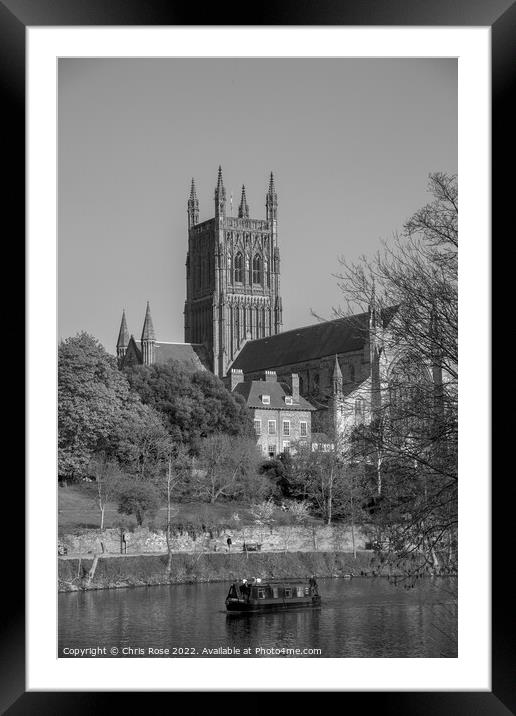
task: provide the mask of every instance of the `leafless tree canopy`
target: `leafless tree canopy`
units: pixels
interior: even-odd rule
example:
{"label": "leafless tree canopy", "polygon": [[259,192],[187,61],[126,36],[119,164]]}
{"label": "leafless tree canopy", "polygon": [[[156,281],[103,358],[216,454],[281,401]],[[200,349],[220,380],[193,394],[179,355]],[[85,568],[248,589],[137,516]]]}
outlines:
{"label": "leafless tree canopy", "polygon": [[375,311],[382,335],[379,351],[388,356],[388,371],[379,384],[379,406],[370,425],[357,427],[354,433],[354,458],[357,465],[370,468],[376,482],[376,495],[371,498],[370,511],[386,543],[398,554],[423,553],[435,568],[445,556],[448,561],[456,555],[457,494],[458,314],[458,197],[456,177],[437,172],[429,176],[429,190],[433,199],[409,219],[399,234],[393,237],[372,260],[363,257],[353,264],[341,258],[337,278],[350,314],[356,313],[357,307]]}

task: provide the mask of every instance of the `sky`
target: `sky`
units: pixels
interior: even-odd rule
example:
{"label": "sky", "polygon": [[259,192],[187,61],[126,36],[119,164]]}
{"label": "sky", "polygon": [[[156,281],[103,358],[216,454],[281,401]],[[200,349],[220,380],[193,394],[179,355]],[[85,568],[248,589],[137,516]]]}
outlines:
{"label": "sky", "polygon": [[343,300],[338,286],[339,256],[353,261],[364,255],[372,257],[417,209],[431,199],[426,189],[429,172],[457,172],[457,61],[453,59],[355,59],[341,58],[243,59],[79,59],[65,58],[58,64],[58,333],[61,340],[84,330],[96,337],[110,353],[114,353],[123,308],[126,312],[129,332],[140,338],[147,300],[150,304],[157,340],[182,342],[187,240],[187,202],[192,176],[196,182],[201,221],[214,217],[214,191],[220,164],[228,199],[233,193],[233,212],[236,216],[243,182],[252,218],[265,218],[265,199],[270,171],[274,172],[278,201],[278,237],[280,250],[284,330],[315,323],[314,313],[327,318]]}

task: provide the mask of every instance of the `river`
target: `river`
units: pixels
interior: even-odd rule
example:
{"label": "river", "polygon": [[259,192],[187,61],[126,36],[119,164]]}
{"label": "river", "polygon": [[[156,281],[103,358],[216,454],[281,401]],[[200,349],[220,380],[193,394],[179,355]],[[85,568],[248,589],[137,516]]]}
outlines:
{"label": "river", "polygon": [[456,657],[457,609],[457,579],[448,578],[427,578],[419,580],[413,588],[392,585],[386,578],[319,579],[322,605],[319,609],[245,616],[227,615],[224,606],[229,583],[171,585],[65,593],[58,595],[59,657],[81,656],[152,657],[289,657],[367,657],[371,658],[408,657]]}

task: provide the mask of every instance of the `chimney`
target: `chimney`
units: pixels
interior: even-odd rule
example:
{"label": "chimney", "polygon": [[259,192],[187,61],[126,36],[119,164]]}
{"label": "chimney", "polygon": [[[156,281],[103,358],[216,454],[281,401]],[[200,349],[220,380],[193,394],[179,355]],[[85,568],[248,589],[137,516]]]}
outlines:
{"label": "chimney", "polygon": [[294,373],[293,373],[291,378],[292,386],[292,394],[293,402],[298,404],[300,395],[299,392],[299,375]]}
{"label": "chimney", "polygon": [[277,376],[276,371],[272,371],[266,370],[265,373],[265,381],[268,382],[276,382],[277,380]]}
{"label": "chimney", "polygon": [[230,381],[230,390],[233,391],[238,384],[244,381],[243,369],[231,369],[230,376],[231,380]]}

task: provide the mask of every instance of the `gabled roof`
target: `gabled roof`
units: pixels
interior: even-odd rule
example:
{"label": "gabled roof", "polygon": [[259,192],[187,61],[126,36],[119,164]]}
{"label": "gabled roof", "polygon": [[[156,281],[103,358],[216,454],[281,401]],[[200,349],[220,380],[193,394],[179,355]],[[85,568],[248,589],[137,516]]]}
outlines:
{"label": "gabled roof", "polygon": [[[361,314],[318,323],[308,326],[283,332],[276,335],[247,342],[230,367],[243,370],[244,374],[327,357],[363,349],[368,335],[369,315],[367,312]],[[387,308],[382,313],[384,326],[388,324],[396,308]]]}
{"label": "gabled roof", "polygon": [[123,362],[124,365],[137,364],[141,364],[143,360],[142,354],[139,346],[139,342],[135,340],[133,335],[131,335],[127,347]]}
{"label": "gabled roof", "polygon": [[[236,385],[233,392],[241,395],[245,398],[247,406],[253,408],[259,408],[276,410],[281,409],[290,411],[295,410],[312,411],[316,409],[304,398],[300,396],[299,401],[288,406],[285,401],[285,396],[291,396],[291,392],[290,388],[287,384],[275,381],[246,381]],[[270,404],[263,404],[262,399],[262,395],[270,395]]]}
{"label": "gabled roof", "polygon": [[176,361],[182,364],[185,368],[189,368],[193,370],[210,370],[210,358],[207,349],[203,344],[177,343],[158,342],[155,343],[155,351],[154,355],[155,363],[163,364],[170,360]]}

